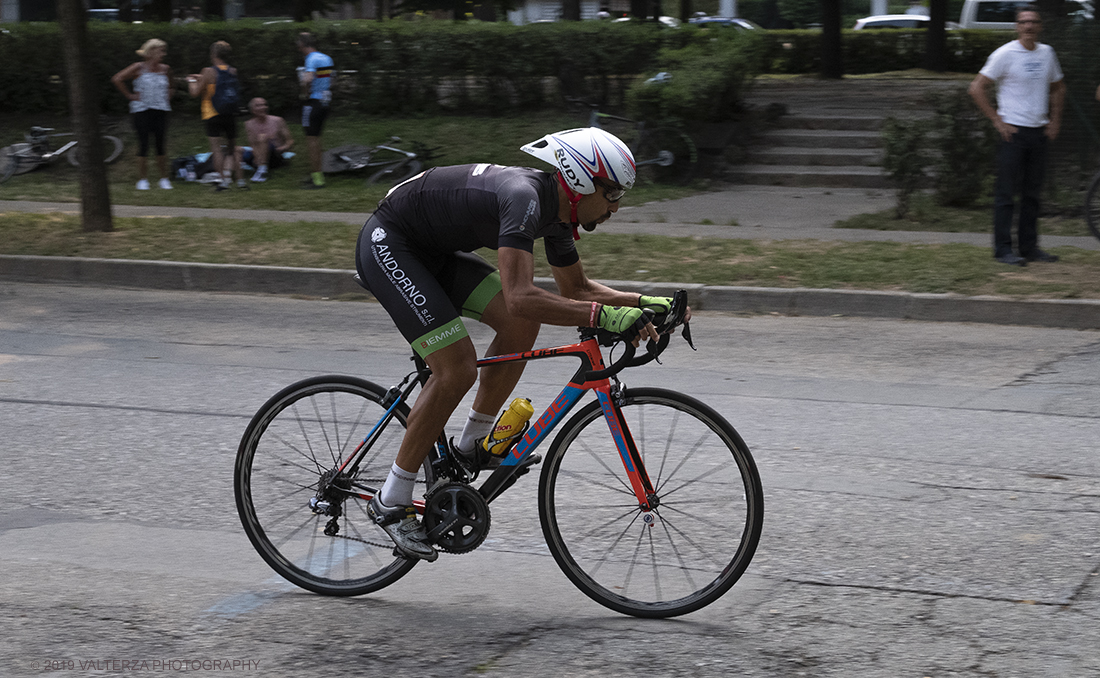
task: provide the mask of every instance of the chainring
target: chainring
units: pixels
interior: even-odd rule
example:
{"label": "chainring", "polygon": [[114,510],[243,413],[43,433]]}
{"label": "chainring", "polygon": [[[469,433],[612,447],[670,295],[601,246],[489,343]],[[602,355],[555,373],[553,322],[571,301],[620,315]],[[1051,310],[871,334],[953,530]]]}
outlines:
{"label": "chainring", "polygon": [[491,522],[488,504],[480,494],[468,485],[449,481],[438,485],[426,495],[423,517],[423,524],[429,536],[429,541],[445,552],[456,554],[466,553],[478,547],[486,538]]}

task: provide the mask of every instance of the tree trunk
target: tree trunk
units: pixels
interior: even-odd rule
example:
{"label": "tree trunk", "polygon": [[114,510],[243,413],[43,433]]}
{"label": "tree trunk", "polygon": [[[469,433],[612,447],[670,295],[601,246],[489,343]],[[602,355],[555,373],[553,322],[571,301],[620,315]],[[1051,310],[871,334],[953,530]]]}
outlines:
{"label": "tree trunk", "polygon": [[630,12],[632,17],[641,20],[645,20],[648,15],[648,8],[649,4],[648,0],[630,0]]}
{"label": "tree trunk", "polygon": [[821,0],[823,24],[822,29],[822,41],[821,76],[828,78],[841,78],[843,74],[842,43],[841,36],[841,0]]}
{"label": "tree trunk", "polygon": [[580,0],[564,0],[562,6],[562,19],[565,21],[580,21],[581,15],[581,4]]}
{"label": "tree trunk", "polygon": [[170,22],[172,18],[172,4],[171,0],[154,0],[145,8],[143,19],[146,21],[159,22]]}
{"label": "tree trunk", "polygon": [[947,16],[947,0],[930,0],[930,19],[926,37],[926,48],[924,62],[924,67],[930,71],[939,72],[945,72],[947,68],[946,22]]}
{"label": "tree trunk", "polygon": [[693,9],[692,0],[681,0],[680,7],[680,20],[684,23],[688,23],[692,15]]}
{"label": "tree trunk", "polygon": [[69,93],[71,118],[77,142],[82,208],[82,226],[84,231],[113,231],[110,199],[106,168],[103,158],[103,147],[99,129],[97,107],[87,70],[91,57],[87,39],[86,16],[83,0],[56,0]]}
{"label": "tree trunk", "polygon": [[119,5],[119,23],[131,23],[133,19],[133,6],[131,0],[120,0]]}
{"label": "tree trunk", "polygon": [[205,5],[205,17],[207,18],[216,17],[223,20],[225,16],[225,5],[224,0],[206,0]]}

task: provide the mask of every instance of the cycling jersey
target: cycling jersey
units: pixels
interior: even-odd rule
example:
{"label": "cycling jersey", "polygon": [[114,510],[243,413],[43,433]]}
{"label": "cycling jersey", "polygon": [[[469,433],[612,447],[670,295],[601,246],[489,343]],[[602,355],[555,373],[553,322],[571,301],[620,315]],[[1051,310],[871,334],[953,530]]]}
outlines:
{"label": "cycling jersey", "polygon": [[468,336],[459,315],[478,319],[501,288],[499,275],[485,260],[468,253],[479,248],[509,247],[531,252],[535,238],[544,239],[547,261],[554,267],[570,266],[579,260],[569,225],[559,222],[557,184],[552,174],[532,169],[482,164],[431,169],[391,190],[361,232],[357,249],[357,268],[363,281],[391,316],[404,336],[422,357]]}

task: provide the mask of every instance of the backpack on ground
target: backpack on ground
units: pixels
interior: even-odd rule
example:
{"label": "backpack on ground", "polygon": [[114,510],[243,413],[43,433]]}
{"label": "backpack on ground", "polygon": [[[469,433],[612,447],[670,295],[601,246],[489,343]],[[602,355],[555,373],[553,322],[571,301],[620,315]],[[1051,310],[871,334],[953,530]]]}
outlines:
{"label": "backpack on ground", "polygon": [[228,67],[224,69],[218,69],[214,93],[210,102],[218,115],[235,115],[239,112],[240,104],[240,91],[239,82],[236,75]]}

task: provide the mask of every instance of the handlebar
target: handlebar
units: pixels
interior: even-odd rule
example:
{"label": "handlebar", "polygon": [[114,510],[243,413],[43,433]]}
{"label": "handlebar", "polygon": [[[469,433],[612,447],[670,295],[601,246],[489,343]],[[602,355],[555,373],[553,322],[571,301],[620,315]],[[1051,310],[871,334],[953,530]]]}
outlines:
{"label": "handlebar", "polygon": [[[585,381],[596,381],[608,378],[629,367],[641,366],[658,358],[668,345],[671,338],[671,333],[678,325],[683,325],[682,334],[693,350],[696,350],[691,339],[689,325],[684,319],[688,308],[686,290],[679,290],[674,294],[670,310],[662,317],[655,317],[649,310],[627,333],[614,333],[601,329],[595,330],[595,336],[602,346],[612,346],[618,343],[624,343],[624,354],[605,369],[589,371],[585,375]],[[646,344],[646,354],[636,358],[637,348],[632,341],[647,322],[653,322],[660,338],[657,342],[651,340]]]}

